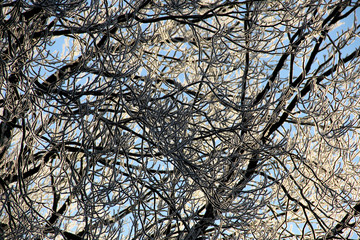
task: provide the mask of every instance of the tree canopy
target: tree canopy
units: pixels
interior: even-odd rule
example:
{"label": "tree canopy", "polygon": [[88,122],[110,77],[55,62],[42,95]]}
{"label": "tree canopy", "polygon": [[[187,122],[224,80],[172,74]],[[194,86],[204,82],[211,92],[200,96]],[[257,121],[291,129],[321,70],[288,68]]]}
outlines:
{"label": "tree canopy", "polygon": [[359,1],[339,0],[263,0],[224,1],[218,0],[87,0],[3,0],[0,6],[0,239],[301,239],[355,239],[359,238],[360,194],[359,141],[360,87],[360,44]]}

